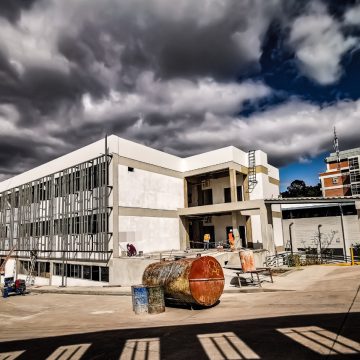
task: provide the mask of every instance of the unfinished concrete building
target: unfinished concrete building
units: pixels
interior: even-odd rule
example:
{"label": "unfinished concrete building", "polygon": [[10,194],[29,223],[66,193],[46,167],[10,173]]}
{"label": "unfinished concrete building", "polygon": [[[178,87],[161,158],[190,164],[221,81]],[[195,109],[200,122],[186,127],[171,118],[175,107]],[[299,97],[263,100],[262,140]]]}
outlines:
{"label": "unfinished concrete building", "polygon": [[36,260],[33,271],[37,284],[61,285],[66,274],[66,285],[122,284],[131,271],[126,256],[126,244],[133,244],[138,252],[145,254],[191,248],[201,248],[204,232],[211,235],[211,248],[226,243],[230,229],[239,234],[240,246],[266,249],[271,253],[283,245],[280,207],[265,204],[264,199],[279,196],[279,171],[267,163],[267,155],[261,151],[244,152],[232,146],[186,158],[180,158],[112,135],[105,141],[101,140],[0,183],[0,255],[3,259],[13,248],[16,261],[9,261],[5,272],[10,273],[16,268],[21,277],[26,277],[31,266],[30,253],[36,251]]}

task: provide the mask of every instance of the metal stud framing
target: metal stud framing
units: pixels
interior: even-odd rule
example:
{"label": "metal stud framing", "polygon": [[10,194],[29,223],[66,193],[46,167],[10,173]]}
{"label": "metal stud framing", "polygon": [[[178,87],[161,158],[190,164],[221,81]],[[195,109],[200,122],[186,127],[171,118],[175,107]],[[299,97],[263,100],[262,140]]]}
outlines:
{"label": "metal stud framing", "polygon": [[110,191],[108,175],[111,155],[104,155],[88,161],[0,193],[0,255],[4,255],[16,244],[17,256],[22,257],[29,256],[31,250],[37,250],[40,258],[49,258],[60,259],[66,254],[67,259],[107,261],[111,252],[108,247],[111,234],[108,229],[110,209],[108,206]]}

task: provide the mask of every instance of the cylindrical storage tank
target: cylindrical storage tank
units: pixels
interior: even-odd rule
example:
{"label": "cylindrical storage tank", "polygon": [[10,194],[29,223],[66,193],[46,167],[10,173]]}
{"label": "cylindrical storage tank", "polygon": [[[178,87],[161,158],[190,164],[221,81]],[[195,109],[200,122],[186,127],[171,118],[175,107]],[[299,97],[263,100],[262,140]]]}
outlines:
{"label": "cylindrical storage tank", "polygon": [[240,250],[240,260],[243,272],[254,271],[256,270],[255,264],[254,255],[252,250]]}
{"label": "cylindrical storage tank", "polygon": [[156,285],[154,286],[147,286],[148,296],[148,310],[149,314],[154,314],[161,313],[165,311],[165,306],[164,291],[162,286]]}
{"label": "cylindrical storage tank", "polygon": [[175,300],[180,302],[205,306],[212,306],[219,300],[224,288],[224,274],[221,266],[215,258],[210,256],[193,258],[186,258],[173,261],[167,261],[150,264],[145,270],[143,276],[143,284],[148,286],[155,285],[163,285],[165,298]]}
{"label": "cylindrical storage tank", "polygon": [[141,314],[148,313],[148,292],[146,286],[142,285],[135,285],[131,287],[132,297],[133,311],[137,314]]}

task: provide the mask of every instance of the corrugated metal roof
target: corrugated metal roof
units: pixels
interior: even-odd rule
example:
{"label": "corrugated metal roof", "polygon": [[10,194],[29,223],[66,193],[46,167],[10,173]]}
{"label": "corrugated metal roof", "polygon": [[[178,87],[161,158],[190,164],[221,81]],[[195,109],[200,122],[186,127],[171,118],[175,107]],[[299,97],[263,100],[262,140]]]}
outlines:
{"label": "corrugated metal roof", "polygon": [[[360,155],[360,147],[356,148],[355,148],[342,151],[339,152],[340,160],[343,160],[348,158],[349,157],[356,156]],[[325,158],[325,161],[328,162],[337,161],[337,156],[335,152],[331,153],[330,152],[330,156]]]}
{"label": "corrugated metal roof", "polygon": [[338,203],[351,202],[360,201],[360,196],[342,196],[340,197],[309,197],[287,198],[278,198],[264,199],[265,203],[282,204],[287,204],[316,203]]}

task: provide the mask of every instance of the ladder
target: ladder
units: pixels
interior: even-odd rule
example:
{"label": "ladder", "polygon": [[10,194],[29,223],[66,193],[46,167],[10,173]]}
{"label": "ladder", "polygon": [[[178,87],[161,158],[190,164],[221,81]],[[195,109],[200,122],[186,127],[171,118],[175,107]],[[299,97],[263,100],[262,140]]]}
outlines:
{"label": "ladder", "polygon": [[12,254],[16,247],[16,245],[14,245],[10,250],[2,264],[1,263],[0,270],[0,275],[4,275],[5,273],[5,267],[7,262],[10,258]]}
{"label": "ladder", "polygon": [[34,251],[30,251],[30,267],[28,271],[28,273],[26,277],[26,281],[25,282],[27,286],[33,286],[35,282],[35,276],[34,271],[37,260],[37,252],[33,250]]}
{"label": "ladder", "polygon": [[247,175],[248,181],[248,187],[247,192],[250,193],[252,192],[255,187],[257,183],[256,174],[256,169],[255,154],[255,150],[250,150],[248,153],[248,177]]}

